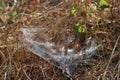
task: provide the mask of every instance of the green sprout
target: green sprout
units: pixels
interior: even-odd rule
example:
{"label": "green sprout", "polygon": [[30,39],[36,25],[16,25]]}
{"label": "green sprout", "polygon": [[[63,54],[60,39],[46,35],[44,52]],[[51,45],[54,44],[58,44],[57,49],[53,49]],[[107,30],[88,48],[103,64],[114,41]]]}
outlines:
{"label": "green sprout", "polygon": [[94,12],[94,10],[91,6],[88,10],[89,15],[90,14]]}
{"label": "green sprout", "polygon": [[76,25],[76,27],[74,31],[75,34],[82,33],[86,32],[86,28],[81,25],[79,21]]}
{"label": "green sprout", "polygon": [[12,14],[12,19],[11,17],[12,22],[15,22],[17,17],[20,15],[16,12],[18,11],[14,11]]}
{"label": "green sprout", "polygon": [[100,6],[98,6],[100,10],[104,10],[105,8],[109,8],[110,7],[109,3],[105,0],[100,0],[99,5]]}
{"label": "green sprout", "polygon": [[77,12],[77,6],[76,5],[72,6],[72,7],[70,11],[72,15],[75,14],[76,10]]}

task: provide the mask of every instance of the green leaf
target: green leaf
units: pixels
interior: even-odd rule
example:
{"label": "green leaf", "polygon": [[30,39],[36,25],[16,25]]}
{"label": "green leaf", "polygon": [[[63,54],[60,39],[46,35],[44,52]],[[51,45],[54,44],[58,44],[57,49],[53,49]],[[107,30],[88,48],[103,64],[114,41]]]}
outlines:
{"label": "green leaf", "polygon": [[18,14],[15,10],[12,14],[12,16],[16,16]]}
{"label": "green leaf", "polygon": [[81,25],[79,22],[76,24],[77,29],[79,33],[87,31],[86,30],[86,28],[82,26]]}
{"label": "green leaf", "polygon": [[11,17],[12,22],[15,22],[17,17],[18,17],[19,13],[18,15],[17,11],[14,11],[12,14],[12,19]]}
{"label": "green leaf", "polygon": [[90,14],[94,12],[94,9],[90,7],[88,10],[89,15]]}
{"label": "green leaf", "polygon": [[76,27],[74,31],[75,34],[82,33],[86,32],[86,28],[84,27],[78,22],[76,25]]}
{"label": "green leaf", "polygon": [[99,8],[103,10],[103,9],[108,8],[110,7],[109,3],[105,0],[100,0],[99,4]]}
{"label": "green leaf", "polygon": [[71,54],[70,57],[69,61],[70,60],[71,63],[73,59],[73,54]]}
{"label": "green leaf", "polygon": [[71,10],[71,14],[75,14],[75,13],[77,10],[77,6],[75,5],[73,6],[72,6]]}
{"label": "green leaf", "polygon": [[80,23],[79,22],[76,24],[78,32],[82,32],[82,27]]}

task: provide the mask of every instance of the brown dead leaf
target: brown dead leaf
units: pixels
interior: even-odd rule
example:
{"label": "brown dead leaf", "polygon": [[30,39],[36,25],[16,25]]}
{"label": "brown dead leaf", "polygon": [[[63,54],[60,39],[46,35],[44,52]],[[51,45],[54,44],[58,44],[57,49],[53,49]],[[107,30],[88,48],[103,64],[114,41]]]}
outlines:
{"label": "brown dead leaf", "polygon": [[77,51],[78,51],[80,46],[78,45],[80,44],[75,44],[74,46],[74,50]]}
{"label": "brown dead leaf", "polygon": [[17,28],[15,31],[16,32],[20,32],[20,29]]}
{"label": "brown dead leaf", "polygon": [[0,15],[0,21],[2,21],[2,23],[6,23],[9,18],[9,16],[4,14],[0,13],[1,17]]}
{"label": "brown dead leaf", "polygon": [[8,43],[9,42],[13,40],[15,38],[11,36],[7,38]]}

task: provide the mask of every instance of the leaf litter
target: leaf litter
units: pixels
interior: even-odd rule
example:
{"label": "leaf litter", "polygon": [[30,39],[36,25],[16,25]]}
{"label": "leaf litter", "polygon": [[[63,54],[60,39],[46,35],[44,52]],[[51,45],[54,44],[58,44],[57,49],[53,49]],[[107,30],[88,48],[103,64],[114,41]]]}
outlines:
{"label": "leaf litter", "polygon": [[[92,1],[90,0],[84,1],[87,3],[79,2],[84,4],[79,4],[77,9],[81,9],[81,6],[83,6],[82,11],[78,11],[78,10],[73,14],[75,15],[69,15],[72,6],[73,6],[74,2],[78,3],[79,0],[70,0],[71,2],[72,3],[66,2],[61,2],[55,6],[53,5],[54,6],[44,5],[47,7],[42,7],[41,3],[39,6],[39,0],[37,0],[38,2],[36,3],[36,0],[27,0],[25,1],[19,1],[16,7],[10,5],[8,9],[8,7],[2,8],[1,13],[0,26],[1,28],[0,33],[4,35],[0,36],[2,43],[0,47],[2,53],[0,53],[0,54],[4,54],[0,57],[0,64],[4,63],[4,58],[5,60],[5,64],[3,64],[3,68],[1,67],[0,75],[0,79],[3,79],[5,75],[12,77],[12,79],[27,79],[29,77],[33,80],[37,80],[39,77],[39,80],[43,80],[42,76],[43,77],[48,80],[52,78],[53,79],[57,80],[60,78],[61,80],[65,80],[55,69],[55,71],[50,68],[54,66],[48,67],[41,58],[38,61],[38,57],[33,55],[35,54],[43,58],[50,63],[55,66],[62,70],[64,74],[72,79],[71,74],[75,79],[80,80],[98,79],[102,79],[104,72],[107,72],[106,76],[105,74],[105,79],[118,79],[119,77],[119,41],[115,52],[113,56],[111,63],[108,70],[103,69],[106,67],[106,63],[108,63],[110,52],[111,52],[117,37],[118,36],[120,31],[119,30],[119,5],[118,1],[114,1],[110,2],[111,3],[113,2],[113,5],[108,8],[104,6],[100,8],[105,8],[101,12],[101,16],[99,13],[95,2],[94,4],[88,3]],[[81,25],[78,29],[81,30],[78,32],[85,32],[83,31],[85,30],[80,27],[87,28],[87,30],[86,35],[81,35],[78,34],[75,39],[77,43],[75,43],[74,39],[72,39],[72,36],[67,36],[66,40],[62,39],[63,34],[59,34],[59,33],[63,33],[66,29],[74,29],[75,28],[75,24],[80,21]],[[29,68],[28,67],[24,68],[27,74],[28,74],[27,77],[22,73],[22,70],[16,71],[12,70],[8,73],[13,73],[13,78],[11,75],[7,74],[9,68],[9,64],[6,63],[11,63],[11,60],[9,60],[8,56],[10,53],[14,53],[15,51],[14,58],[12,61],[12,66],[14,66],[15,70],[21,68],[26,65],[30,67],[32,66],[33,69]],[[41,28],[22,28],[21,31],[25,31],[27,33],[23,34],[24,38],[20,37],[20,41],[23,41],[23,47],[19,46],[21,48],[16,50],[16,46],[18,46],[18,40],[16,37],[18,37],[19,33],[19,28],[23,26],[26,27],[30,27],[30,25],[41,27],[43,27]],[[98,60],[94,67],[90,67],[93,69],[89,69],[85,64],[85,67],[79,67],[83,62],[87,62],[88,60],[92,61],[92,58],[95,58],[95,60]],[[15,22],[10,23],[12,22],[8,18],[12,19],[13,16],[11,15],[13,11],[17,11],[20,15]],[[92,35],[94,39],[90,37],[85,41],[86,45],[84,44],[80,45],[79,42],[82,43],[84,42],[84,36],[88,36]],[[38,73],[39,67],[36,71],[36,66],[35,64],[44,68],[44,67],[48,70],[43,70]],[[107,42],[99,48],[101,49],[97,49],[101,44],[98,45],[97,42],[102,42],[100,41],[104,40]],[[67,48],[66,43],[71,43],[72,40],[74,43]],[[51,41],[52,34],[57,36],[55,36],[56,41],[52,40]],[[75,73],[77,74],[72,74],[76,67],[81,70],[76,70]],[[88,22],[86,22],[86,18],[85,14],[88,14]],[[90,11],[89,7],[95,9],[93,14],[91,9]],[[6,4],[10,4],[13,2],[6,1],[5,5]],[[97,52],[98,54],[93,57],[89,59],[90,56],[96,54]],[[100,20],[102,16],[105,22],[105,23]],[[6,17],[5,22],[3,18],[3,17]],[[8,36],[6,36],[10,33],[12,35]],[[14,48],[13,44],[17,44]],[[118,68],[118,71],[113,71],[113,69],[117,70]],[[19,74],[17,78],[16,78],[16,74]],[[45,27],[46,31],[42,29],[43,28]],[[93,47],[90,47],[94,45],[97,48]],[[28,49],[20,49],[23,48],[25,47]],[[17,65],[21,64],[21,66],[20,67]],[[8,65],[8,68],[4,67]],[[28,73],[26,70],[30,70]],[[33,74],[33,72],[37,72],[37,73]],[[38,75],[42,73],[44,75]],[[48,35],[43,35],[44,33]],[[36,34],[40,34],[38,35],[36,37]],[[27,50],[27,55],[25,54],[26,52]],[[52,0],[55,1],[59,1],[57,0]],[[14,36],[14,39],[11,38]],[[32,52],[34,53],[32,55],[31,52]],[[5,58],[2,56],[5,55]],[[43,0],[44,2],[47,0]],[[29,49],[30,53],[28,52]],[[89,61],[88,64],[90,63]]]}

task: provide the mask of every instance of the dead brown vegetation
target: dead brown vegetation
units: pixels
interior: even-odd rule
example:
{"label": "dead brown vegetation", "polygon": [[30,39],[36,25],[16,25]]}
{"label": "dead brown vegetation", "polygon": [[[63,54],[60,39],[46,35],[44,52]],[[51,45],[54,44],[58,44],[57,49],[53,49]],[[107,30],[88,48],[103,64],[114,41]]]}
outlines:
{"label": "dead brown vegetation", "polygon": [[[41,31],[45,38],[49,39],[53,38],[54,42],[56,38],[58,40],[60,39],[59,35],[60,35],[68,29],[72,30],[74,29],[77,22],[80,21],[82,25],[86,26],[87,30],[85,33],[81,33],[76,36],[76,42],[79,37],[83,42],[85,38],[90,36],[94,37],[100,44],[104,39],[105,43],[97,50],[97,55],[93,56],[92,57],[88,63],[89,64],[83,64],[79,65],[73,74],[73,78],[77,80],[119,80],[120,78],[120,39],[119,41],[120,35],[120,5],[119,0],[110,1],[109,3],[113,6],[112,7],[106,9],[101,12],[98,11],[100,10],[96,10],[96,6],[94,4],[93,0],[87,0],[83,3],[78,0],[68,0],[68,2],[66,2],[67,0],[60,1],[59,3],[55,3],[54,0],[19,0],[14,6],[14,0],[5,0],[0,2],[10,6],[0,8],[0,80],[67,80],[67,78],[60,72],[62,71],[56,68],[56,67],[51,65],[47,62],[35,55],[30,52],[25,48],[21,46],[22,34],[20,30],[20,28],[25,27],[31,27],[44,28],[44,31]],[[82,7],[84,7],[82,11],[78,10],[76,12],[74,15],[69,15],[69,11],[74,4],[77,4],[79,9]],[[88,14],[87,9],[88,7],[92,7],[95,8],[94,13],[91,15]],[[18,16],[14,18],[13,12],[17,11]],[[53,1],[52,4],[46,2],[49,1]],[[60,0],[55,0],[58,1]]]}

